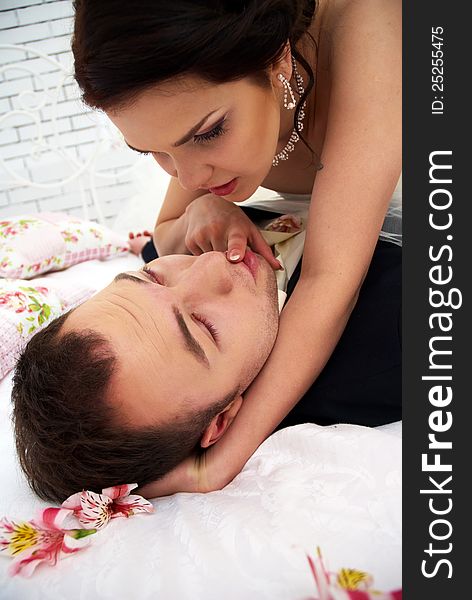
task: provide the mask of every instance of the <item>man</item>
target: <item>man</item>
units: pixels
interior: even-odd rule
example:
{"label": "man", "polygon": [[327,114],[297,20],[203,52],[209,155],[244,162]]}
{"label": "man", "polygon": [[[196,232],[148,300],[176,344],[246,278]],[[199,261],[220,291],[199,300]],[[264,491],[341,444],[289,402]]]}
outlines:
{"label": "man", "polygon": [[75,491],[105,487],[113,483],[135,480],[142,484],[157,478],[174,467],[197,446],[204,448],[216,442],[228,427],[241,405],[243,392],[261,369],[275,341],[278,323],[277,288],[273,271],[266,261],[254,254],[256,268],[252,273],[247,264],[231,264],[222,252],[209,252],[199,256],[173,255],[160,258],[148,264],[145,271],[119,274],[108,287],[33,337],[18,363],[13,390],[15,430],[21,464],[35,492],[44,498],[60,501]]}
{"label": "man", "polygon": [[[244,263],[230,263],[223,252],[209,252],[199,255],[168,255],[152,261],[139,271],[119,274],[108,287],[34,336],[21,356],[15,373],[13,393],[16,444],[21,465],[33,490],[42,498],[59,502],[80,489],[98,490],[115,484],[137,481],[141,487],[162,477],[193,453],[199,455],[224,435],[242,404],[243,394],[264,364],[274,344],[279,323],[276,274],[262,256],[248,252]],[[401,250],[392,244],[379,242],[352,316],[338,346],[318,379],[278,428],[304,422],[330,423],[343,422],[377,425],[401,419],[401,390],[387,382],[397,382],[400,365],[399,319],[401,272]],[[292,293],[301,271],[301,259],[287,284],[287,298]]]}

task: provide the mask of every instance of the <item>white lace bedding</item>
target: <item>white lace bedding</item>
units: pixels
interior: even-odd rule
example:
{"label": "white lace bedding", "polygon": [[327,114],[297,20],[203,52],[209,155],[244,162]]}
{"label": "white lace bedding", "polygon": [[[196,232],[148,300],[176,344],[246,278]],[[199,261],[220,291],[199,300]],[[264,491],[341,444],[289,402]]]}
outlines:
{"label": "white lace bedding", "polygon": [[[401,422],[374,429],[350,425],[324,427],[306,424],[281,430],[266,440],[236,479],[223,490],[209,494],[181,494],[153,501],[156,513],[114,520],[93,538],[90,547],[53,567],[40,566],[31,579],[7,577],[9,559],[0,557],[0,600],[119,599],[131,598],[148,599],[303,600],[316,597],[316,590],[305,554],[315,555],[318,545],[328,567],[333,572],[344,566],[367,571],[374,577],[375,589],[390,590],[401,587]],[[9,418],[11,379],[10,374],[0,384],[0,515],[19,520],[33,518],[37,508],[48,506],[30,492],[16,464]],[[142,261],[132,255],[102,263],[91,261],[51,275],[71,282],[84,281],[98,289],[106,285],[117,272],[138,268]]]}

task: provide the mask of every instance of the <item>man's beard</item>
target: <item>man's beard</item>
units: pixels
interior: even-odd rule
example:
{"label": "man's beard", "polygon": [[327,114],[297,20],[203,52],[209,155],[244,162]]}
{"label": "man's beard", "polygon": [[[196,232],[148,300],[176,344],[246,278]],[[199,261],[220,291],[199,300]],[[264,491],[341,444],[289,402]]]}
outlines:
{"label": "man's beard", "polygon": [[251,363],[251,368],[244,374],[244,378],[241,387],[241,393],[246,390],[262,369],[272,350],[276,340],[279,322],[278,295],[278,291],[276,277],[271,267],[266,279],[264,294],[266,299],[261,307],[261,316],[259,334],[260,343]]}

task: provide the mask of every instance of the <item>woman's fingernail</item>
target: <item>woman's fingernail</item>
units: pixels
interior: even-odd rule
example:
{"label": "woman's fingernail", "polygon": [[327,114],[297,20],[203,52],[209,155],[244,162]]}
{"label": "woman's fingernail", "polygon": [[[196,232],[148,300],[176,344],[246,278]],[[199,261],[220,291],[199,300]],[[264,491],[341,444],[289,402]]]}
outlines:
{"label": "woman's fingernail", "polygon": [[230,259],[233,260],[238,260],[240,258],[240,254],[234,251],[230,253]]}

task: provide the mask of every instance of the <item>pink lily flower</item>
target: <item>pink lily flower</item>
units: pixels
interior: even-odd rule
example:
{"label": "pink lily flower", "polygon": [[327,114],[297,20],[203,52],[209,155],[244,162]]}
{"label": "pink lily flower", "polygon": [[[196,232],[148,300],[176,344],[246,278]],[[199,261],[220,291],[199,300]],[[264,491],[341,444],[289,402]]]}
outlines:
{"label": "pink lily flower", "polygon": [[11,576],[20,574],[26,577],[30,577],[38,565],[42,563],[55,565],[58,560],[77,552],[89,544],[89,540],[85,538],[95,533],[96,529],[62,529],[61,525],[69,515],[73,515],[73,511],[64,509],[50,507],[40,511],[37,519],[29,521],[16,523],[5,518],[0,519],[0,552],[15,559],[7,570]]}
{"label": "pink lily flower", "polygon": [[86,490],[72,495],[62,503],[63,507],[72,510],[84,528],[89,528],[100,529],[106,526],[111,519],[119,517],[129,517],[137,513],[145,512],[150,513],[154,511],[153,505],[141,496],[137,495],[130,495],[131,490],[139,486],[137,483],[114,486],[103,489],[101,494]]}
{"label": "pink lily flower", "polygon": [[[315,560],[307,554],[307,558],[317,587],[318,596],[319,600],[402,600],[402,590],[400,589],[389,592],[381,592],[371,588],[372,578],[366,573],[359,571],[342,570],[338,575],[333,578],[324,565],[320,549],[317,549],[318,556]],[[346,576],[346,572],[348,581],[342,581],[342,575]]]}

